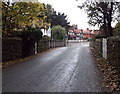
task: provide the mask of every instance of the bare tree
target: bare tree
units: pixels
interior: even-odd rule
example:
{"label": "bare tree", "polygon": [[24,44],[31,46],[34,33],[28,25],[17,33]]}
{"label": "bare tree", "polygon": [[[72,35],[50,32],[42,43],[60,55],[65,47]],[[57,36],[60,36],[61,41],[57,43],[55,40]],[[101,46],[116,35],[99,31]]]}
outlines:
{"label": "bare tree", "polygon": [[98,2],[85,1],[82,5],[83,6],[77,6],[81,9],[84,9],[87,13],[89,20],[88,24],[89,23],[90,25],[94,25],[92,26],[98,25],[98,26],[103,28],[104,32],[105,35],[103,36],[108,37],[113,36],[112,28],[111,23],[115,21],[115,20],[119,20],[120,18],[120,2],[115,2],[117,1],[113,0],[106,2],[106,0],[102,0],[102,3],[101,0],[98,0]]}

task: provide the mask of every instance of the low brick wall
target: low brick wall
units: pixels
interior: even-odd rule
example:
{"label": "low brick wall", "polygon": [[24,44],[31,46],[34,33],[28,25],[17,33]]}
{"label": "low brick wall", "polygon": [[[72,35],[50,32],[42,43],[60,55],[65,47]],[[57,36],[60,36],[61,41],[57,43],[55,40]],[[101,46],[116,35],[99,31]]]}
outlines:
{"label": "low brick wall", "polygon": [[21,43],[22,47],[22,56],[23,58],[29,56],[36,54],[35,53],[35,41],[31,40],[22,39],[22,45]]}
{"label": "low brick wall", "polygon": [[65,45],[65,41],[61,40],[49,40],[49,48],[62,47],[66,46]]}
{"label": "low brick wall", "polygon": [[46,50],[49,49],[49,40],[44,38],[43,37],[40,41],[39,39],[37,46],[38,45],[37,47],[37,51],[38,53]]}
{"label": "low brick wall", "polygon": [[50,48],[63,47],[65,46],[65,42],[62,40],[50,40],[42,38],[42,39],[38,41],[38,50],[37,48],[38,52],[38,53],[46,50]]}
{"label": "low brick wall", "polygon": [[[107,51],[107,55],[106,58],[110,64],[116,68],[117,68],[117,69],[120,73],[120,37],[116,36],[118,37],[111,37],[107,38],[107,49],[106,47]],[[103,45],[102,40],[104,39],[95,39],[97,40],[92,40],[90,43],[90,47],[92,47],[97,50],[97,51],[99,54],[103,54],[103,47],[102,43]]]}
{"label": "low brick wall", "polygon": [[65,45],[65,41],[63,40],[56,40],[55,43],[55,47],[64,47]]}
{"label": "low brick wall", "polygon": [[120,73],[120,37],[111,37],[107,39],[107,59],[109,62],[111,64],[115,67],[117,68],[117,71],[118,69]]}
{"label": "low brick wall", "polygon": [[96,49],[99,54],[102,54],[102,39],[97,39],[90,41],[90,47],[92,47]]}
{"label": "low brick wall", "polygon": [[22,57],[22,39],[18,38],[13,38],[3,37],[2,40],[2,62],[5,62],[6,61],[18,59]]}
{"label": "low brick wall", "polygon": [[[44,37],[37,42],[37,46],[35,49],[35,41],[26,39],[22,39],[17,37],[16,38],[10,37],[12,38],[5,37],[3,38],[2,39],[2,62],[10,61],[13,60],[22,58],[30,56],[35,54],[35,52],[40,53],[40,52],[48,50],[50,48],[61,47],[65,46],[65,42],[62,40],[49,40],[49,38],[48,37]],[[35,51],[36,50],[38,51]]]}

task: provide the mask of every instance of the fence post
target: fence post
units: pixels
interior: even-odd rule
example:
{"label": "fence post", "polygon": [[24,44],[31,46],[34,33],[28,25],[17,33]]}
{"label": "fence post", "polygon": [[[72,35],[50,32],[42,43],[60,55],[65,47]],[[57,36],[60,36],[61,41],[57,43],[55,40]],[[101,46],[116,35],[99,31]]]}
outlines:
{"label": "fence post", "polygon": [[56,41],[54,39],[54,48],[57,46],[55,45],[56,43],[55,44]]}
{"label": "fence post", "polygon": [[49,44],[49,49],[50,47],[50,40],[48,40]]}
{"label": "fence post", "polygon": [[35,42],[35,54],[37,54],[37,42]]}
{"label": "fence post", "polygon": [[53,40],[51,40],[51,48],[53,48]]}
{"label": "fence post", "polygon": [[63,39],[64,47],[66,46],[66,41],[64,40]]}
{"label": "fence post", "polygon": [[107,58],[107,39],[103,38],[102,43],[102,48],[103,56],[106,60]]}

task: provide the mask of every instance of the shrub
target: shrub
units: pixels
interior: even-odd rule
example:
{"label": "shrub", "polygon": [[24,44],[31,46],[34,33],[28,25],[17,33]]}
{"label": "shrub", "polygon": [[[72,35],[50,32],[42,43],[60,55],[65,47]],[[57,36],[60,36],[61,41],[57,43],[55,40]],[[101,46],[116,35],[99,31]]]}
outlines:
{"label": "shrub", "polygon": [[28,27],[27,30],[23,31],[15,31],[5,32],[5,30],[2,34],[3,37],[19,37],[25,39],[23,40],[28,40],[37,41],[42,38],[42,32],[40,28],[36,28]]}
{"label": "shrub", "polygon": [[66,35],[66,31],[65,28],[58,25],[59,26],[56,26],[52,27],[51,32],[52,30],[52,39],[57,40],[63,40],[65,35]]}
{"label": "shrub", "polygon": [[35,28],[29,28],[28,30],[24,31],[21,32],[20,37],[26,40],[30,40],[37,41],[42,38],[42,32],[39,28],[33,29]]}
{"label": "shrub", "polygon": [[120,36],[120,22],[118,22],[115,27],[114,29],[113,27],[113,32],[114,36]]}

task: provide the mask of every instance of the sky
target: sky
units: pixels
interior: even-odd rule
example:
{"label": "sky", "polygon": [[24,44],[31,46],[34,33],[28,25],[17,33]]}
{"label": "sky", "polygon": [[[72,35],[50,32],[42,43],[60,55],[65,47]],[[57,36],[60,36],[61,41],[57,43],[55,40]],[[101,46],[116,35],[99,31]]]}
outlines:
{"label": "sky", "polygon": [[86,28],[93,29],[98,29],[98,27],[95,27],[89,26],[87,22],[88,22],[87,14],[82,10],[81,10],[78,8],[76,7],[81,4],[82,4],[83,0],[79,0],[79,2],[76,2],[76,0],[39,0],[39,2],[47,4],[51,4],[52,6],[55,10],[55,11],[63,13],[65,13],[66,16],[67,14],[67,18],[70,23],[70,25],[75,24],[77,24],[79,29],[84,29],[85,31]]}

